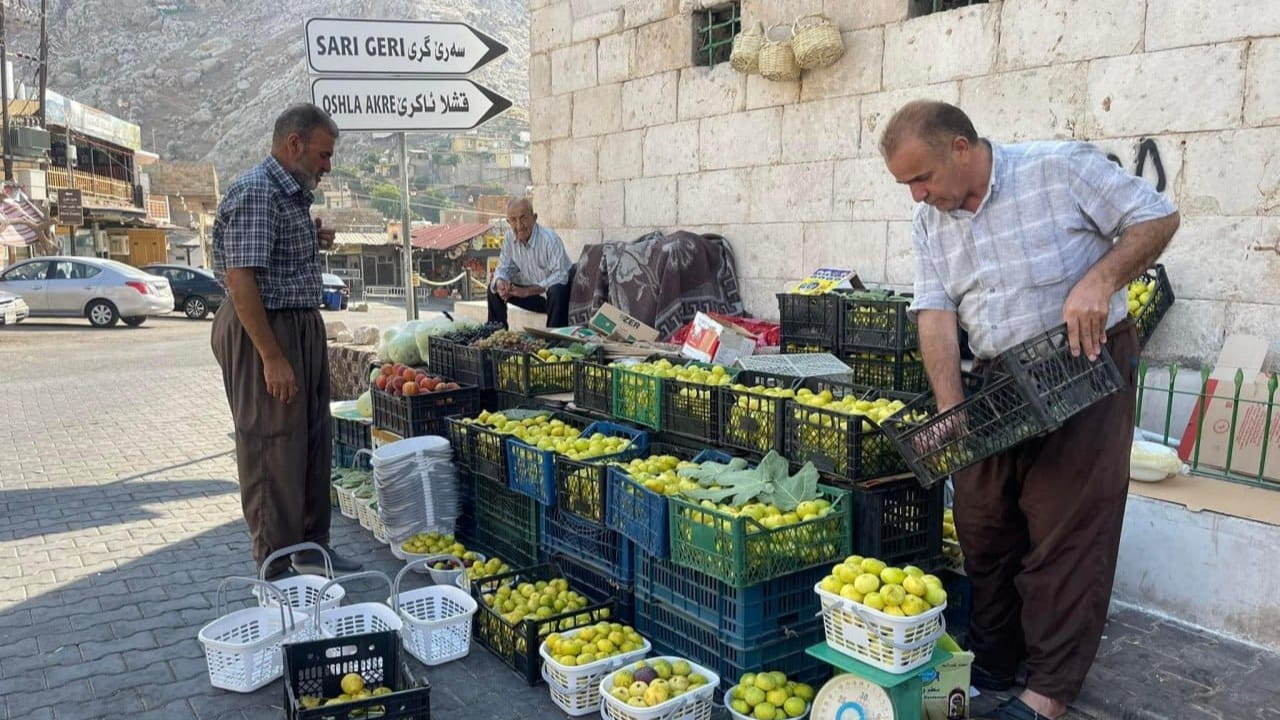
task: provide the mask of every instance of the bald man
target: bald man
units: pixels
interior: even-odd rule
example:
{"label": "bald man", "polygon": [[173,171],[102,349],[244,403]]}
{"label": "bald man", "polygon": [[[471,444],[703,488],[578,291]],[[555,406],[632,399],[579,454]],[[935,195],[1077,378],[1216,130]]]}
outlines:
{"label": "bald man", "polygon": [[537,223],[537,216],[529,199],[521,198],[510,202],[506,211],[509,226],[492,283],[487,293],[489,321],[507,324],[507,303],[530,311],[547,313],[547,328],[567,327],[573,265],[559,236],[553,231]]}

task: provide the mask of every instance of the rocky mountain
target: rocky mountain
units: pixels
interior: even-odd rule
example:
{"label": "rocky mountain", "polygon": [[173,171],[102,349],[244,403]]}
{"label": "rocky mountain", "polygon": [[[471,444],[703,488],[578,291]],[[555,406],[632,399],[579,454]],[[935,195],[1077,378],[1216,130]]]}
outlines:
{"label": "rocky mountain", "polygon": [[[302,23],[309,17],[344,17],[465,21],[510,47],[508,54],[472,75],[473,79],[513,100],[515,107],[485,127],[498,133],[527,128],[529,11],[526,0],[49,0],[50,89],[142,125],[143,146],[171,160],[201,160],[215,163],[224,182],[256,162],[268,149],[271,125],[277,113],[292,102],[311,99]],[[13,8],[8,36],[10,50],[34,53],[39,44],[34,26],[19,11],[40,5],[33,0],[4,0]],[[339,143],[337,162],[355,158],[369,148],[387,146],[390,141],[367,133],[348,133]],[[15,65],[15,80],[32,85],[33,64],[20,60]],[[411,146],[425,144],[427,135],[410,135]]]}

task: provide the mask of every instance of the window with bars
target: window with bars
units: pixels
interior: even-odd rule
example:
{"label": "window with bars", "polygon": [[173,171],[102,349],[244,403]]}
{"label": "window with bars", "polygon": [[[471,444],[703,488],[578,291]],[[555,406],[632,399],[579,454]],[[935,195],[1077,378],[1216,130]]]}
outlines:
{"label": "window with bars", "polygon": [[732,49],[733,38],[741,31],[741,3],[736,1],[709,9],[696,11],[693,15],[694,47],[694,64],[698,66],[712,66],[729,60]]}
{"label": "window with bars", "polygon": [[989,0],[912,0],[912,9],[911,16],[916,17],[936,13],[979,4],[986,4]]}

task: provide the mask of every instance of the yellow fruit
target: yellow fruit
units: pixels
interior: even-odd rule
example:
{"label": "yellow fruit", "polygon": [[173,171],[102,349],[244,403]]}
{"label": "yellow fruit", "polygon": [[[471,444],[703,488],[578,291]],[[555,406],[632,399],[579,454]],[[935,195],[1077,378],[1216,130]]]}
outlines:
{"label": "yellow fruit", "polygon": [[887,567],[884,562],[874,558],[865,558],[861,563],[862,570],[866,573],[869,573],[878,576]]}
{"label": "yellow fruit", "polygon": [[364,689],[364,679],[360,674],[354,673],[348,673],[341,678],[340,682],[340,686],[344,694],[351,695],[355,695]]}
{"label": "yellow fruit", "polygon": [[841,597],[852,601],[861,603],[864,598],[864,594],[857,591],[856,586],[851,584],[842,587],[839,593]]}
{"label": "yellow fruit", "polygon": [[889,567],[882,570],[879,574],[881,582],[886,585],[901,584],[906,576],[905,572],[898,568]]}
{"label": "yellow fruit", "polygon": [[901,606],[907,594],[902,586],[898,585],[886,585],[881,588],[880,593],[886,607],[886,611],[890,607],[894,607]]}
{"label": "yellow fruit", "polygon": [[947,600],[947,593],[941,587],[929,587],[924,598],[931,606],[936,607],[945,604]]}
{"label": "yellow fruit", "polygon": [[755,678],[755,687],[760,690],[766,693],[775,689],[774,679],[768,673],[758,673]]}
{"label": "yellow fruit", "polygon": [[788,699],[789,695],[785,689],[775,689],[766,693],[766,701],[776,707],[782,706],[786,701]]}
{"label": "yellow fruit", "polygon": [[797,696],[788,698],[782,703],[782,707],[788,718],[796,718],[801,716],[807,709],[807,701]]}
{"label": "yellow fruit", "polygon": [[904,590],[911,595],[921,598],[925,597],[929,587],[918,577],[912,576],[907,576],[901,583]]}
{"label": "yellow fruit", "polygon": [[863,600],[863,604],[873,609],[880,610],[884,610],[885,604],[879,592],[873,592],[865,595]]}
{"label": "yellow fruit", "polygon": [[923,577],[924,573],[920,568],[912,565],[908,565],[903,568],[903,572],[908,576]]}
{"label": "yellow fruit", "polygon": [[860,593],[864,595],[878,590],[881,584],[880,579],[871,573],[866,573],[858,576],[854,581],[854,588]]}
{"label": "yellow fruit", "polygon": [[798,683],[794,689],[794,695],[806,703],[812,702],[815,695],[814,689],[809,685],[805,683]]}

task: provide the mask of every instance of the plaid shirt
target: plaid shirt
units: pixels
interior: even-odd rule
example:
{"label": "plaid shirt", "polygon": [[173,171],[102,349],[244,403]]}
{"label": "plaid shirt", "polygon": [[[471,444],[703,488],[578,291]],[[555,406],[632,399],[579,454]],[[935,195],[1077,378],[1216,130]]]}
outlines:
{"label": "plaid shirt", "polygon": [[573,264],[569,259],[562,240],[555,232],[535,222],[528,244],[521,243],[509,229],[506,233],[495,274],[495,279],[502,279],[521,286],[539,286],[545,289],[568,282],[569,271]]}
{"label": "plaid shirt", "polygon": [[219,207],[213,230],[213,267],[220,281],[225,285],[225,271],[233,268],[254,268],[264,307],[269,310],[318,308],[323,298],[317,234],[310,210],[314,194],[304,190],[273,156],[264,160],[231,183]]}
{"label": "plaid shirt", "polygon": [[[1135,224],[1168,216],[1176,209],[1147,182],[1124,171],[1094,146],[1079,142],[1036,142],[1008,145],[991,143],[993,166],[987,195],[975,212],[960,210],[945,212],[923,203],[916,206],[912,230],[916,267],[912,313],[921,310],[956,311],[976,357],[988,358],[1064,323],[1062,308],[1073,286],[1113,247],[1113,239]],[[1122,289],[1111,298],[1108,328],[1127,315],[1126,292]]]}

